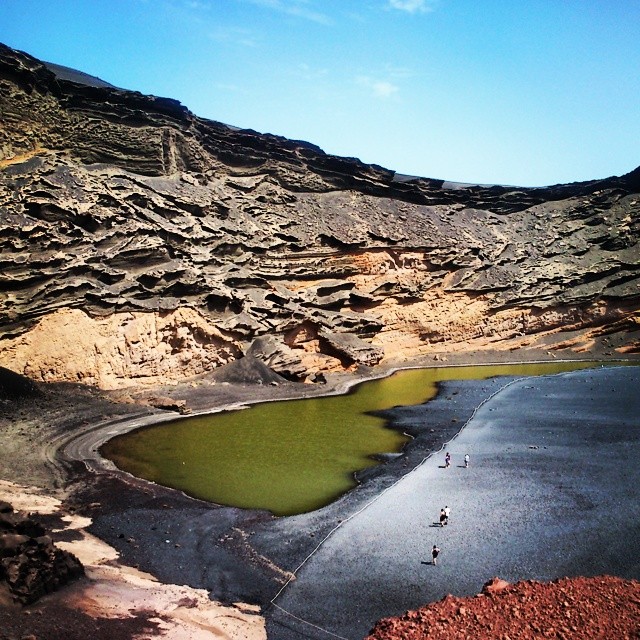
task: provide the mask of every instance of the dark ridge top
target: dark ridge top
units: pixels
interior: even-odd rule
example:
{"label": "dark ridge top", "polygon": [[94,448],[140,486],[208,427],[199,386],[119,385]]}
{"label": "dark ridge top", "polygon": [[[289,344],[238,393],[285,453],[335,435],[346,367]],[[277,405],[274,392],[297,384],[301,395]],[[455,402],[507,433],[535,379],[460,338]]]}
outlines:
{"label": "dark ridge top", "polygon": [[43,64],[59,79],[98,88],[107,88],[116,89],[119,88],[99,78],[72,68],[44,61]]}

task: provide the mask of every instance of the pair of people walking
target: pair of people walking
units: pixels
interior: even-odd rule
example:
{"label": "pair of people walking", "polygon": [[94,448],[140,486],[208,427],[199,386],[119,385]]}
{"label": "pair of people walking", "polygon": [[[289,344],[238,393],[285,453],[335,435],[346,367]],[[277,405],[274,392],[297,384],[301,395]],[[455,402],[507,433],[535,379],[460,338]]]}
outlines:
{"label": "pair of people walking", "polygon": [[[449,452],[446,452],[445,457],[445,468],[449,468],[451,464],[451,456]],[[470,461],[470,457],[468,453],[464,455],[464,464],[465,468],[468,468],[469,466]]]}

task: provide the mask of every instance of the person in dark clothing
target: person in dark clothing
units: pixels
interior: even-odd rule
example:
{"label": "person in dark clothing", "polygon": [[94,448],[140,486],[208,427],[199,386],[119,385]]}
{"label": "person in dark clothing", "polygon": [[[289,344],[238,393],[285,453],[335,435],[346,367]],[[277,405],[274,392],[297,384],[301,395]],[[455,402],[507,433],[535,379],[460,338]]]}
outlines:
{"label": "person in dark clothing", "polygon": [[435,545],[433,545],[432,552],[432,564],[435,565],[437,564],[437,558],[440,552],[440,549]]}

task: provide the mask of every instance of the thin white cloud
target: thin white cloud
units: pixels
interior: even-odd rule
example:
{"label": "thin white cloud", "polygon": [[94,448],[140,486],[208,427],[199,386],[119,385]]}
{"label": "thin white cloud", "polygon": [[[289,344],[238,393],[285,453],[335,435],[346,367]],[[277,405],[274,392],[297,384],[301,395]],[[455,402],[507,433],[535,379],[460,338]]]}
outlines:
{"label": "thin white cloud", "polygon": [[253,48],[259,46],[258,40],[255,35],[249,30],[236,27],[232,27],[222,28],[222,27],[208,33],[209,38],[218,42],[227,43]]}
{"label": "thin white cloud", "polygon": [[313,67],[305,63],[299,63],[296,68],[296,72],[298,76],[307,80],[316,80],[327,77],[330,71],[326,68],[321,68]]}
{"label": "thin white cloud", "polygon": [[327,25],[332,24],[332,20],[325,14],[316,10],[310,0],[244,0],[255,5],[263,7],[284,14],[293,16],[321,24]]}
{"label": "thin white cloud", "polygon": [[416,76],[415,72],[411,69],[407,67],[402,67],[391,64],[386,64],[384,67],[384,71],[385,75],[393,79],[401,80],[411,78]]}
{"label": "thin white cloud", "polygon": [[388,0],[388,6],[393,9],[404,11],[412,14],[417,13],[427,13],[434,10],[435,0]]}
{"label": "thin white cloud", "polygon": [[386,80],[380,80],[365,76],[359,76],[356,80],[359,85],[367,88],[371,92],[373,96],[382,99],[388,99],[397,95],[399,91],[399,87],[396,85]]}
{"label": "thin white cloud", "polygon": [[399,91],[399,88],[391,83],[386,81],[377,81],[372,84],[371,87],[374,93],[377,97],[386,98],[391,97]]}

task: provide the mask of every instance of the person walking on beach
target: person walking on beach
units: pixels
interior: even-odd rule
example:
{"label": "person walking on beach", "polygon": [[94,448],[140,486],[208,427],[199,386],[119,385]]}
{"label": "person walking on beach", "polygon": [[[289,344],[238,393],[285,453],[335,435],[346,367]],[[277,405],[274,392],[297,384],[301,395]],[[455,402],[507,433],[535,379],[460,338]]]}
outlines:
{"label": "person walking on beach", "polygon": [[440,552],[440,549],[435,545],[433,545],[432,552],[432,563],[433,565],[437,565],[437,558]]}
{"label": "person walking on beach", "polygon": [[450,508],[448,506],[444,506],[446,507],[442,510],[444,513],[445,518],[444,521],[444,525],[448,525],[449,516],[450,512]]}
{"label": "person walking on beach", "polygon": [[440,513],[439,522],[441,527],[442,527],[446,524],[446,520],[447,516],[446,517],[445,509],[441,509]]}
{"label": "person walking on beach", "polygon": [[470,457],[468,453],[464,455],[464,464],[465,468],[468,468],[469,466]]}
{"label": "person walking on beach", "polygon": [[451,456],[449,452],[446,452],[445,459],[445,468],[449,468],[449,467],[451,463]]}

